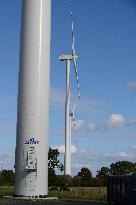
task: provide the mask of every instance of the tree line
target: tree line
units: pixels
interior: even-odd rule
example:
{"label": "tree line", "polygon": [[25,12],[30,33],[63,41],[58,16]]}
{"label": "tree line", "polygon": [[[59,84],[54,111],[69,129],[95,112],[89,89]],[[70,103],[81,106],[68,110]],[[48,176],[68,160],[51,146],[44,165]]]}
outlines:
{"label": "tree line", "polygon": [[[110,167],[101,167],[101,169],[97,171],[97,173],[96,177],[93,177],[92,174],[91,170],[85,167],[81,168],[81,170],[74,176],[64,176],[64,167],[62,163],[60,162],[59,157],[60,154],[58,150],[49,148],[48,159],[48,183],[49,187],[52,187],[52,189],[56,187],[62,187],[60,188],[64,190],[70,187],[89,187],[93,186],[95,187],[99,186],[99,187],[108,185],[107,184],[107,176],[122,175],[136,175],[136,163],[131,162],[127,161],[119,161],[111,164]],[[2,170],[0,173],[0,185],[13,185],[14,183],[14,171],[12,170]],[[57,175],[56,173],[57,169],[61,174],[62,175]]]}

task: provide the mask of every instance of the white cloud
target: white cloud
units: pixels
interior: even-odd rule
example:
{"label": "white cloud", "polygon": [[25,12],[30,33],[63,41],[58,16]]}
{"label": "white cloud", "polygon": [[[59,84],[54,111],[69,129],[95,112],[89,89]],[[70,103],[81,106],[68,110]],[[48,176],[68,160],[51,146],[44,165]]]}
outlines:
{"label": "white cloud", "polygon": [[10,155],[2,153],[0,153],[0,166],[2,166],[4,170],[5,169],[13,169],[15,163],[14,159],[15,161],[15,156],[13,150],[9,152],[7,150],[4,152],[8,153],[6,152],[10,153]]}
{"label": "white cloud", "polygon": [[131,81],[127,82],[127,85],[126,85],[129,91],[135,92],[136,90],[136,81]]}
{"label": "white cloud", "polygon": [[88,123],[88,130],[92,132],[95,132],[97,128],[96,127],[95,123]]}
{"label": "white cloud", "polygon": [[122,151],[123,152],[119,152],[115,153],[115,156],[121,158],[132,158],[134,157],[130,154],[126,152]]}
{"label": "white cloud", "polygon": [[120,114],[110,114],[112,115],[108,118],[110,119],[104,122],[98,123],[97,124],[92,122],[89,122],[87,126],[87,130],[90,132],[103,131],[107,131],[111,129],[118,128],[124,128],[122,127],[133,125],[135,122],[136,124],[136,121],[133,120],[133,121],[126,122],[124,117]]}
{"label": "white cloud", "polygon": [[71,153],[74,154],[78,151],[77,150],[76,146],[72,145],[71,146]]}
{"label": "white cloud", "polygon": [[64,154],[65,152],[65,146],[63,145],[55,147],[57,148],[60,154]]}
{"label": "white cloud", "polygon": [[93,153],[89,152],[91,151],[83,150],[83,153],[80,149],[79,153],[78,151],[75,160],[75,164],[76,164],[78,160],[78,164],[84,165],[85,167],[85,164],[89,164],[94,163],[94,162],[99,164],[107,162],[111,164],[112,163],[118,161],[124,160],[131,161],[135,161],[136,157],[136,144],[135,146],[130,148],[126,150],[112,152],[106,153],[107,152],[99,153],[100,152],[96,153],[97,152]]}
{"label": "white cloud", "polygon": [[85,149],[81,149],[78,151],[82,154],[86,153],[86,150]]}
{"label": "white cloud", "polygon": [[132,146],[127,148],[127,149],[119,151],[109,152],[110,153],[102,152],[95,152],[93,153],[88,150],[84,150],[83,148],[83,153],[81,150],[77,152],[77,154],[73,156],[72,165],[73,171],[79,171],[82,167],[86,167],[90,169],[93,173],[93,175],[95,175],[97,170],[98,170],[103,166],[109,166],[113,163],[117,162],[118,161],[124,161],[124,160],[128,161],[135,162],[136,156],[136,145],[134,145]]}
{"label": "white cloud", "polygon": [[125,121],[124,117],[120,114],[112,114],[110,117],[110,119],[108,123],[109,127],[112,128],[116,127],[119,128],[124,126]]}
{"label": "white cloud", "polygon": [[110,119],[108,123],[108,124],[110,127],[111,128],[115,128],[116,127],[117,128],[128,127],[136,125],[136,119],[133,119],[127,120],[120,114],[112,114],[110,117]]}
{"label": "white cloud", "polygon": [[124,151],[119,151],[121,152],[108,153],[104,154],[103,159],[107,161],[108,161],[108,160],[112,162],[112,161],[125,160],[133,160],[134,158],[134,154],[132,154],[128,152]]}
{"label": "white cloud", "polygon": [[72,166],[73,168],[80,169],[84,167],[84,168],[88,168],[91,169],[91,165],[86,163],[73,163]]}
{"label": "white cloud", "polygon": [[[60,154],[64,154],[65,152],[65,146],[63,145],[59,146],[55,146],[52,148],[57,149],[58,149],[58,150]],[[77,151],[77,150],[76,146],[72,145],[71,146],[71,154],[75,154]]]}
{"label": "white cloud", "polygon": [[118,161],[124,161],[124,160],[128,161],[135,162],[136,156],[136,144],[130,146],[129,145],[127,149],[111,152],[105,153],[107,152],[95,152],[93,153],[88,150],[84,150],[84,148],[82,153],[81,148],[73,158],[72,166],[73,170],[78,171],[79,171],[80,168],[84,167],[88,167],[93,173],[95,175],[97,170],[98,170],[103,166],[109,166],[113,163],[114,163]]}
{"label": "white cloud", "polygon": [[132,151],[136,151],[136,145],[131,145],[129,149]]}

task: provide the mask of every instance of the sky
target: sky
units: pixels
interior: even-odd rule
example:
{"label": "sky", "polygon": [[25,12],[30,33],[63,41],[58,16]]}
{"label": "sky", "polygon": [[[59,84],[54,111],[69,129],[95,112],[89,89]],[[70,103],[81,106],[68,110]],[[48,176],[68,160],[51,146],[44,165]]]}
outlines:
{"label": "sky", "polygon": [[[50,102],[49,145],[53,148],[58,148],[61,154],[60,158],[63,163],[64,151],[64,114],[65,92],[65,63],[59,61],[60,54],[71,54],[71,30],[70,5],[72,5],[74,26],[75,42],[76,53],[78,56],[78,66],[80,86],[81,100],[78,100],[77,85],[75,79],[73,67],[71,63],[71,102],[76,104],[75,114],[76,126],[78,130],[76,135],[72,126],[72,175],[75,175],[83,167],[87,167],[92,171],[93,175],[103,166],[110,166],[111,163],[120,160],[136,161],[136,101],[136,24],[136,0],[52,0],[51,65]],[[21,0],[0,0],[0,162],[5,169],[13,169],[15,156],[16,128],[16,123],[19,61],[20,32]]]}

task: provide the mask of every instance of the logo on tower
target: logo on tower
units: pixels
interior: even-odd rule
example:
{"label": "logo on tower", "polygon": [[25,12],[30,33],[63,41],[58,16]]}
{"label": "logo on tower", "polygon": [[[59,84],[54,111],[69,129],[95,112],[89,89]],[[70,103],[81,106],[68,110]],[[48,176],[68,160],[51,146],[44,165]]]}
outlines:
{"label": "logo on tower", "polygon": [[25,144],[39,144],[39,141],[37,139],[36,141],[34,137],[33,137],[31,138],[30,139],[25,141]]}

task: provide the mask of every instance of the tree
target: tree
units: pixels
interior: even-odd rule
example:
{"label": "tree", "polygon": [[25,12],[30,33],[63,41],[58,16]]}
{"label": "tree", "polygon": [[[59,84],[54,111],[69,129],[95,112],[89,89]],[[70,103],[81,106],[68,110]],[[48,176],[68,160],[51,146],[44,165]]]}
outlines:
{"label": "tree", "polygon": [[97,177],[105,177],[109,175],[110,173],[110,169],[107,167],[102,167],[101,169],[97,171]]}
{"label": "tree", "polygon": [[112,163],[110,166],[110,175],[132,175],[136,174],[136,163],[131,162],[127,161],[119,161],[115,163]]}
{"label": "tree", "polygon": [[57,169],[61,171],[61,173],[64,169],[64,167],[62,163],[61,164],[58,158],[60,153],[59,152],[57,149],[53,149],[49,148],[48,157],[48,186],[56,186],[58,184],[58,180],[57,176],[55,172],[55,169]]}
{"label": "tree", "polygon": [[13,185],[14,181],[14,174],[13,170],[2,170],[0,177],[0,181],[1,185]]}
{"label": "tree", "polygon": [[102,167],[101,169],[97,171],[97,176],[95,177],[99,178],[99,184],[102,186],[106,186],[107,184],[107,175],[108,177],[110,173],[110,169],[107,167]]}
{"label": "tree", "polygon": [[78,176],[74,176],[72,182],[72,186],[75,187],[79,187],[80,185],[80,180]]}
{"label": "tree", "polygon": [[59,175],[57,176],[58,180],[58,184],[56,184],[60,187],[62,187],[60,188],[64,190],[67,189],[67,187],[72,186],[72,177],[69,175]]}
{"label": "tree", "polygon": [[97,177],[93,177],[91,181],[91,182],[90,186],[93,187],[100,187],[104,186],[101,181],[101,179]]}
{"label": "tree", "polygon": [[83,187],[90,186],[92,178],[92,174],[90,170],[89,169],[84,167],[85,168],[82,168],[80,172],[79,171],[77,176],[80,182],[80,186],[85,186]]}
{"label": "tree", "polygon": [[55,170],[51,169],[53,168],[48,168],[48,184],[49,188],[51,186],[57,186],[58,182],[58,178],[56,174],[55,175]]}
{"label": "tree", "polygon": [[1,173],[0,178],[0,186],[4,185],[4,178]]}
{"label": "tree", "polygon": [[55,170],[56,168],[62,172],[64,169],[64,167],[62,163],[61,164],[58,158],[60,153],[59,153],[58,149],[51,149],[49,146],[48,159],[48,168],[51,169]]}

